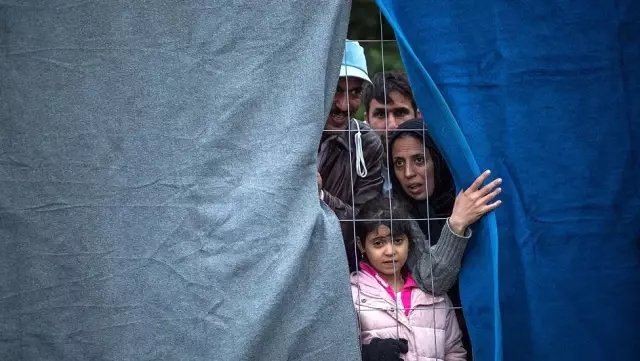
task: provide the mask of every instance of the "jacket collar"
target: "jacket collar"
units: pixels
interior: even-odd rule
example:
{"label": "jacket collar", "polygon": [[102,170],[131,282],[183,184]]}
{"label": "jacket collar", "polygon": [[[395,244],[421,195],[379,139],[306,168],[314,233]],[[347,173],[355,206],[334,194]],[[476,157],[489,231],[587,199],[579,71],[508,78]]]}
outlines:
{"label": "jacket collar", "polygon": [[[331,131],[323,132],[323,135],[321,139],[321,143],[324,143],[326,141],[331,141],[336,143],[341,146],[345,150],[349,150],[349,135],[357,133],[357,129],[354,123],[358,121],[352,118],[346,125],[345,129],[338,131]],[[351,147],[355,150],[355,145],[352,141]],[[359,128],[363,128],[362,124]],[[350,128],[350,131],[346,131]]]}
{"label": "jacket collar", "polygon": [[[359,272],[354,272],[351,276],[351,284],[359,289],[362,294],[372,298],[381,299],[385,301],[391,306],[395,306],[395,294],[392,289],[391,293],[369,272],[363,270],[368,267],[376,271],[369,264],[361,263]],[[410,303],[409,307],[405,307],[405,309],[420,307],[431,306],[439,302],[443,302],[445,298],[441,296],[433,296],[432,294],[423,292],[413,292],[414,288],[419,290],[418,286],[410,273],[407,273],[408,277],[405,281],[405,288],[410,287]],[[409,314],[406,310],[404,314]],[[365,264],[365,267],[361,266]]]}
{"label": "jacket collar", "polygon": [[407,272],[402,275],[405,281],[403,286],[399,293],[400,293],[400,299],[397,299],[397,295],[393,287],[384,280],[372,266],[365,262],[360,262],[361,272],[372,278],[385,292],[394,302],[401,303],[404,309],[404,312],[407,317],[410,312],[412,305],[412,290],[418,287],[413,278],[410,272]]}

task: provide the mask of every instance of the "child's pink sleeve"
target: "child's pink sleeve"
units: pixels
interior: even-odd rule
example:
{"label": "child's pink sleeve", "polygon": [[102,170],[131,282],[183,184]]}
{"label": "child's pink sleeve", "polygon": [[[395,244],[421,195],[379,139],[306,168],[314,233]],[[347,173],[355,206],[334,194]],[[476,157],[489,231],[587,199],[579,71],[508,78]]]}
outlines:
{"label": "child's pink sleeve", "polygon": [[449,298],[446,296],[446,303],[448,308],[446,324],[446,346],[445,361],[466,361],[467,357],[466,358],[467,353],[462,344],[462,333],[460,329],[454,308]]}

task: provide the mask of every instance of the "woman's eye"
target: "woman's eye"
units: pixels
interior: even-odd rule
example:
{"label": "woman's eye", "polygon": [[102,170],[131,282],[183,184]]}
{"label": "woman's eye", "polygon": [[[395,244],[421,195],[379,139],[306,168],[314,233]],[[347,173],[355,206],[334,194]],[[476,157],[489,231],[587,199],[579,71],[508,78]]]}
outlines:
{"label": "woman's eye", "polygon": [[398,238],[393,241],[397,244],[402,244],[404,241],[404,239],[402,238]]}
{"label": "woman's eye", "polygon": [[423,156],[419,156],[415,158],[416,165],[417,164],[423,164],[425,162],[425,158]]}
{"label": "woman's eye", "polygon": [[395,163],[395,167],[398,168],[402,167],[404,164],[405,163],[401,160],[396,160]]}

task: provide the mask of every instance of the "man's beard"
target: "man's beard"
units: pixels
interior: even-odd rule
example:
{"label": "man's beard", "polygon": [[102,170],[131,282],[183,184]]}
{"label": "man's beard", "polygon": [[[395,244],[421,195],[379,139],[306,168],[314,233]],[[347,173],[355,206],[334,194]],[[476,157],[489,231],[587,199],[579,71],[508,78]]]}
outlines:
{"label": "man's beard", "polygon": [[388,155],[387,157],[388,151],[387,132],[383,130],[384,131],[379,131],[377,132],[381,139],[383,148],[383,164],[388,167]]}
{"label": "man's beard", "polygon": [[387,135],[385,131],[378,131],[378,133],[381,139],[383,146],[386,152],[387,142]]}
{"label": "man's beard", "polygon": [[342,128],[348,122],[349,118],[349,113],[335,108],[332,108],[329,114],[327,122],[331,127],[331,128],[335,127]]}
{"label": "man's beard", "polygon": [[330,111],[330,115],[332,115],[348,117],[349,113],[350,112],[340,110],[340,109],[333,107],[332,107]]}

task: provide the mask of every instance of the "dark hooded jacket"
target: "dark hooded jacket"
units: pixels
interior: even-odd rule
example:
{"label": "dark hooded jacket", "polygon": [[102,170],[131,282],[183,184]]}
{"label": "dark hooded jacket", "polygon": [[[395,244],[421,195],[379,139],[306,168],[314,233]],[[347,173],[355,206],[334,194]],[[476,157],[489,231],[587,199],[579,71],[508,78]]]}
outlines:
{"label": "dark hooded jacket", "polygon": [[[332,209],[340,220],[351,220],[357,216],[359,208],[365,203],[382,193],[383,185],[383,180],[381,171],[383,163],[383,147],[379,136],[365,124],[353,118],[349,123],[349,129],[339,132],[324,132],[319,146],[318,157],[318,171],[322,178],[325,203]],[[358,176],[356,170],[356,162],[355,139],[359,126],[361,133],[363,155],[367,170],[367,175],[363,177]]]}
{"label": "dark hooded jacket", "polygon": [[[443,156],[428,133],[422,119],[412,119],[399,126],[390,137],[388,163],[390,167],[390,177],[394,197],[405,201],[413,218],[417,219],[419,227],[426,238],[417,238],[417,243],[407,262],[418,283],[422,289],[431,292],[448,292],[454,306],[461,306],[457,281],[457,276],[466,245],[471,235],[470,229],[463,237],[453,234],[447,223],[447,219],[451,214],[455,201],[455,185],[450,171]],[[426,200],[419,201],[412,198],[404,191],[397,178],[393,169],[393,145],[398,139],[409,136],[414,137],[422,142],[429,153],[434,164],[434,190],[432,195]],[[470,340],[462,312],[456,308],[456,313],[463,336],[462,341],[471,361],[472,355]]]}

